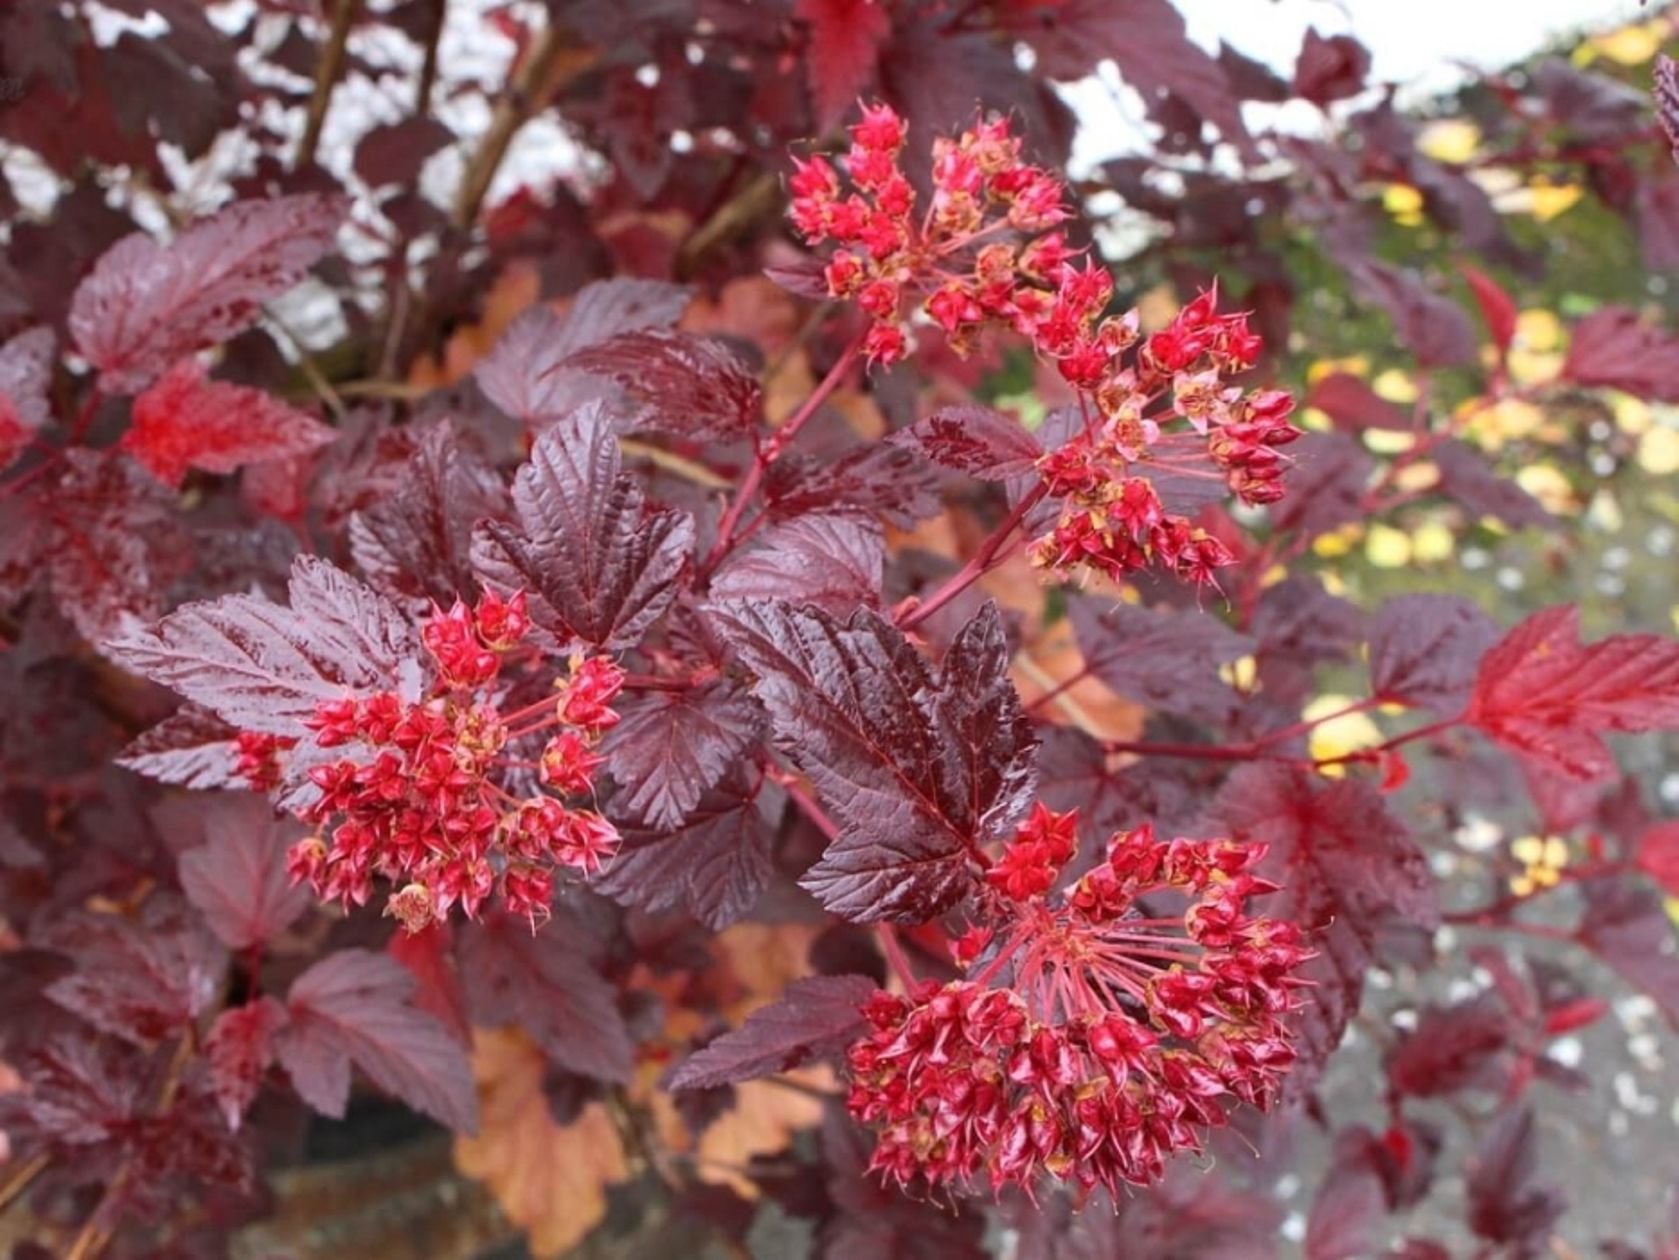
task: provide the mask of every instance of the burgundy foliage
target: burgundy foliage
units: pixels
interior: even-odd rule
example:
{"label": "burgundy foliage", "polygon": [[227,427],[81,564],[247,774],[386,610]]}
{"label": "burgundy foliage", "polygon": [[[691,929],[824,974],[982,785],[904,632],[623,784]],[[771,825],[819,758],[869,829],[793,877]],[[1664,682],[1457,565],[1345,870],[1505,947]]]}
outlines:
{"label": "burgundy foliage", "polygon": [[[1362,610],[1313,565],[1314,544],[1422,496],[1515,531],[1559,522],[1464,436],[1462,400],[1545,401],[1513,383],[1519,278],[1536,266],[1464,166],[1426,156],[1352,37],[1309,32],[1290,77],[1193,42],[1169,0],[632,0],[496,10],[516,54],[510,83],[454,85],[491,98],[491,135],[458,137],[419,99],[334,161],[313,139],[343,68],[314,6],[278,3],[214,24],[195,5],[65,3],[0,11],[0,138],[52,176],[57,197],[37,210],[0,183],[0,1153],[0,1206],[25,1208],[46,1255],[220,1255],[274,1204],[264,1178],[371,1097],[464,1136],[481,1123],[474,1030],[515,1029],[542,1058],[556,1116],[599,1097],[638,1143],[686,1125],[680,1158],[639,1159],[739,1253],[751,1218],[793,1220],[823,1256],[980,1257],[1005,1228],[1024,1259],[1275,1257],[1291,1143],[1319,1140],[1332,1159],[1306,1195],[1305,1255],[1453,1255],[1403,1218],[1455,1175],[1460,1235],[1489,1256],[1543,1255],[1565,1224],[1565,1194],[1543,1170],[1545,1093],[1588,1081],[1551,1049],[1637,990],[1679,1027],[1679,958],[1660,894],[1679,895],[1679,836],[1623,773],[1618,740],[1679,729],[1679,643],[1642,631],[1583,639],[1575,606],[1495,618],[1462,597],[1414,592]],[[1649,99],[1561,61],[1495,83],[1486,143],[1510,166],[1567,167],[1660,258],[1675,201],[1660,128],[1679,150],[1679,85],[1663,58]],[[1357,313],[1379,319],[1434,394],[1403,407],[1347,372],[1298,391],[1329,423],[1308,434],[1280,355],[1310,288],[1292,277],[1280,241],[1311,241]],[[1553,391],[1679,402],[1679,333],[1653,311],[1610,304],[1574,319]],[[690,1151],[742,1081],[826,1094],[821,1139],[738,1169],[758,1198],[700,1185]],[[1067,184],[1071,116],[1054,89],[1110,61],[1143,101],[1158,150]],[[1563,876],[1499,867],[1490,889],[1454,872],[1451,830],[1486,798],[1589,849]],[[1174,315],[1142,314],[1143,273],[1109,267],[1079,198],[1109,188],[1160,228],[1151,258],[1185,299]],[[1440,275],[1390,260],[1360,189],[1402,183],[1469,260]],[[559,120],[596,158],[587,181],[508,191],[495,181],[510,135],[538,115]],[[732,927],[817,936],[804,973],[742,1017]],[[351,25],[353,72],[377,79],[380,40],[408,41],[424,65],[441,3],[325,6]],[[1383,1039],[1361,1124],[1323,1103],[1338,1053],[1366,1026]],[[1378,740],[1323,753],[1333,716],[1301,717],[1332,673]],[[249,148],[213,213],[179,174],[228,134]],[[1317,139],[1257,131],[1248,103],[1295,101],[1338,121]],[[1475,995],[1400,1012],[1384,975],[1479,979]],[[1051,630],[1078,651],[1078,674],[1044,682],[1032,649]],[[426,163],[447,151],[465,171],[449,207],[421,192]],[[1077,700],[1092,688],[1136,723],[1119,739]],[[94,38],[111,7],[163,27]],[[1576,981],[1573,958],[1595,958],[1612,991]],[[1415,436],[1398,461],[1365,437]],[[991,387],[1025,375],[1031,407]],[[291,302],[329,316],[300,334]],[[265,121],[307,114],[304,140]]]}

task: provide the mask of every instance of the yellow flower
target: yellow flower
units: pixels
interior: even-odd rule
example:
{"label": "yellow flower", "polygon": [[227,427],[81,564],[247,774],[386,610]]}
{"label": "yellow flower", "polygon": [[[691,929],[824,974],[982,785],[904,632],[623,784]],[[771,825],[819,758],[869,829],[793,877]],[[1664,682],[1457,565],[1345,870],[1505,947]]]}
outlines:
{"label": "yellow flower", "polygon": [[1559,838],[1531,835],[1514,839],[1511,844],[1511,855],[1524,866],[1522,873],[1511,878],[1510,887],[1514,894],[1525,897],[1558,884],[1569,857],[1566,842]]}
{"label": "yellow flower", "polygon": [[1679,429],[1657,424],[1643,432],[1640,438],[1636,458],[1641,468],[1653,475],[1664,476],[1679,472]]}
{"label": "yellow flower", "polygon": [[1394,569],[1405,567],[1413,560],[1413,547],[1411,538],[1402,530],[1379,523],[1371,525],[1365,544],[1366,559],[1377,568]]}
{"label": "yellow flower", "polygon": [[1404,226],[1416,226],[1422,224],[1424,199],[1420,191],[1410,184],[1387,184],[1383,194],[1383,205],[1396,222]]}
{"label": "yellow flower", "polygon": [[1440,119],[1425,125],[1418,138],[1418,148],[1425,155],[1437,161],[1458,164],[1467,162],[1475,156],[1479,149],[1481,134],[1479,127],[1472,122],[1460,119]]}
{"label": "yellow flower", "polygon": [[[1355,703],[1352,697],[1330,694],[1317,697],[1306,706],[1302,713],[1302,721],[1316,723],[1308,737],[1309,754],[1315,761],[1324,762],[1380,746],[1385,740],[1380,730],[1368,714],[1361,711],[1347,712]],[[1330,777],[1341,777],[1345,772],[1344,765],[1324,765],[1319,767],[1321,773]]]}

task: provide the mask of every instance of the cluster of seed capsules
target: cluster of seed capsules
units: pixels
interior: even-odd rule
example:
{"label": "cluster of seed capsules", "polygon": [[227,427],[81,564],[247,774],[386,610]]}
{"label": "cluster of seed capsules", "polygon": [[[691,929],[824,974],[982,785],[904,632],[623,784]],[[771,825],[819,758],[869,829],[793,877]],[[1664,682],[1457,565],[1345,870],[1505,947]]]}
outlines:
{"label": "cluster of seed capsules", "polygon": [[1224,1124],[1233,1101],[1267,1108],[1295,1056],[1285,1020],[1299,1006],[1297,969],[1310,956],[1293,924],[1247,914],[1246,899],[1275,889],[1252,872],[1264,849],[1223,840],[1160,840],[1148,826],[1112,837],[1106,859],[1059,895],[1051,892],[1075,847],[1073,814],[1057,815],[1039,806],[988,874],[979,927],[959,940],[957,954],[971,977],[945,984],[923,983],[904,996],[878,992],[862,1010],[871,1030],[848,1051],[850,1113],[878,1130],[870,1169],[903,1186],[1021,1186],[1030,1193],[1045,1179],[1108,1187],[1153,1184],[1175,1153],[1201,1150],[1206,1132]]}
{"label": "cluster of seed capsules", "polygon": [[[319,794],[297,813],[320,831],[293,846],[288,865],[294,881],[307,880],[322,899],[365,905],[378,879],[393,887],[385,908],[411,932],[445,919],[456,905],[473,918],[492,896],[534,925],[548,918],[557,867],[592,875],[617,851],[620,837],[612,824],[594,810],[569,803],[592,795],[600,736],[619,720],[611,705],[623,684],[623,672],[608,658],[573,656],[566,677],[541,699],[506,713],[499,706],[501,673],[531,628],[522,594],[507,600],[486,592],[472,608],[458,600],[448,612],[438,611],[422,626],[422,640],[435,668],[429,694],[414,703],[388,692],[320,704],[306,724],[313,734],[302,742],[246,733],[239,738],[239,770],[256,788],[271,789],[280,782],[282,759],[307,753],[307,777]],[[342,748],[350,754],[322,761],[321,751]]]}
{"label": "cluster of seed capsules", "polygon": [[1288,420],[1293,400],[1283,391],[1247,391],[1226,379],[1252,368],[1263,347],[1244,313],[1218,313],[1216,287],[1187,305],[1167,327],[1144,338],[1136,310],[1111,316],[1112,278],[1101,264],[1073,249],[1055,227],[1069,216],[1061,179],[1021,160],[1021,144],[1005,118],[988,118],[958,136],[937,139],[932,154],[930,205],[918,215],[915,190],[900,165],[906,125],[888,106],[866,106],[841,170],[820,155],[798,161],[790,183],[792,223],[809,245],[836,245],[823,273],[831,295],[853,301],[871,318],[863,347],[871,361],[888,365],[907,354],[915,318],[937,323],[955,349],[966,352],[987,329],[1010,329],[1026,338],[1076,391],[1084,421],[1082,432],[1044,458],[1043,474],[1062,511],[1053,529],[1038,540],[1031,554],[1040,565],[1070,572],[1083,564],[1117,577],[1151,565],[1203,584],[1234,558],[1222,542],[1161,502],[1154,479],[1212,480],[1247,504],[1273,503],[1282,493],[1283,447],[1301,434]]}

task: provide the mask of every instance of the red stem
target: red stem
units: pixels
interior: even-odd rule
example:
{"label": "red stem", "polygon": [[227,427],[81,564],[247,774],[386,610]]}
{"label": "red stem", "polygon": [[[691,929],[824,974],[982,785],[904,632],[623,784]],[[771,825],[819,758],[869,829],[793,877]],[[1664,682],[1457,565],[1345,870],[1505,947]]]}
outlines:
{"label": "red stem", "polygon": [[847,348],[797,411],[755,450],[752,464],[719,523],[717,538],[698,569],[702,581],[732,548],[742,513],[757,491],[768,469],[794,439],[799,431],[840,383],[860,353],[863,345],[863,337],[859,336]]}
{"label": "red stem", "polygon": [[1040,481],[1022,497],[1011,512],[984,542],[972,558],[925,601],[896,619],[899,628],[907,633],[912,630],[960,594],[1009,554],[1004,545],[1024,518],[1047,494],[1047,484]]}
{"label": "red stem", "polygon": [[890,924],[883,923],[878,925],[877,931],[883,951],[889,963],[907,989],[913,990],[919,982],[909,964],[894,927]]}

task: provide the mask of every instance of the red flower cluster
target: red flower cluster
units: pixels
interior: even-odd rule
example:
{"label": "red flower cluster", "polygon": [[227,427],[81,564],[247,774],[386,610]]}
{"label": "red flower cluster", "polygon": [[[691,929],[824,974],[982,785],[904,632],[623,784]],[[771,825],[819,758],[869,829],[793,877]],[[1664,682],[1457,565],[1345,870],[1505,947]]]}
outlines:
{"label": "red flower cluster", "polygon": [[[389,692],[321,704],[309,721],[313,751],[354,746],[354,755],[311,766],[307,774],[320,796],[297,814],[324,831],[295,845],[289,858],[293,880],[308,879],[320,897],[365,905],[376,877],[398,886],[386,908],[412,932],[445,918],[457,903],[472,918],[492,894],[534,924],[549,917],[555,866],[593,873],[616,851],[620,839],[613,825],[593,810],[566,806],[561,797],[587,795],[601,760],[593,746],[618,717],[611,707],[624,675],[609,659],[574,657],[557,694],[504,715],[492,690],[507,658],[530,628],[522,594],[507,601],[487,592],[473,608],[461,602],[427,620],[421,638],[435,665],[436,680],[428,696],[412,704]],[[270,788],[281,780],[281,760],[298,742],[246,734],[239,742],[239,771],[256,786]],[[507,755],[510,749],[551,731],[535,760]],[[523,771],[524,793],[507,790],[512,771]]]}
{"label": "red flower cluster", "polygon": [[972,1183],[985,1173],[994,1189],[1013,1182],[1031,1191],[1040,1175],[1110,1188],[1156,1182],[1174,1152],[1200,1150],[1205,1130],[1225,1124],[1229,1099],[1266,1107],[1295,1056],[1283,1018],[1298,1006],[1296,968],[1308,956],[1293,925],[1245,913],[1246,898],[1275,889],[1251,873],[1264,849],[1220,840],[1158,840],[1148,826],[1112,838],[1107,859],[1058,897],[1048,894],[1074,850],[1074,815],[1056,815],[1039,805],[987,876],[986,926],[962,938],[957,953],[965,966],[990,953],[975,976],[943,985],[922,983],[907,998],[878,992],[862,1011],[873,1030],[849,1050],[851,1113],[879,1129],[871,1168],[894,1182]]}
{"label": "red flower cluster", "polygon": [[1068,571],[1086,564],[1117,578],[1151,563],[1200,584],[1233,559],[1223,543],[1163,506],[1149,475],[1219,481],[1247,504],[1271,503],[1281,496],[1285,459],[1276,450],[1301,434],[1288,420],[1294,401],[1283,391],[1246,392],[1224,380],[1253,366],[1263,346],[1243,313],[1219,314],[1215,287],[1186,306],[1167,328],[1142,339],[1138,314],[1108,315],[1113,279],[1095,259],[1077,257],[1060,232],[1044,231],[1067,218],[1063,187],[1056,175],[1022,162],[1007,119],[993,118],[933,146],[932,204],[921,217],[914,213],[915,194],[898,163],[907,128],[888,106],[867,106],[843,165],[855,190],[846,194],[837,168],[820,156],[799,162],[791,183],[793,224],[809,244],[839,243],[824,272],[830,294],[854,300],[874,320],[863,346],[871,361],[891,363],[907,353],[905,306],[921,299],[924,316],[942,327],[959,352],[987,328],[1010,328],[1025,336],[1079,394],[1085,431],[1044,460],[1043,473],[1063,509],[1055,530],[1038,541],[1033,558],[1043,566]]}
{"label": "red flower cluster", "polygon": [[1068,265],[1069,250],[1060,234],[1045,234],[1019,250],[1001,235],[1041,232],[1067,218],[1061,182],[1052,173],[1020,161],[1020,143],[1002,117],[981,122],[957,139],[942,137],[934,144],[931,205],[918,219],[914,212],[916,195],[898,163],[907,128],[889,105],[866,106],[862,122],[854,126],[844,169],[856,191],[843,196],[840,175],[824,157],[796,160],[791,212],[795,227],[812,246],[831,239],[841,246],[827,264],[825,276],[832,295],[853,299],[874,321],[864,348],[872,361],[890,364],[906,354],[905,301],[923,298],[925,313],[944,327],[958,349],[970,344],[974,334],[987,325],[1014,327],[1027,334],[1054,305],[1053,292],[1064,275],[1084,275]]}
{"label": "red flower cluster", "polygon": [[1216,286],[1186,305],[1167,328],[1142,341],[1131,366],[1109,365],[1098,384],[1083,397],[1085,429],[1039,462],[1050,495],[1062,501],[1056,527],[1036,542],[1032,559],[1042,567],[1068,570],[1085,563],[1116,579],[1152,564],[1200,584],[1212,582],[1214,571],[1234,560],[1224,544],[1182,515],[1166,511],[1151,477],[1219,481],[1243,503],[1266,504],[1281,498],[1285,458],[1277,450],[1302,434],[1289,420],[1295,403],[1291,395],[1279,390],[1246,391],[1223,384],[1224,375],[1250,368],[1260,346],[1242,314],[1218,314]]}

